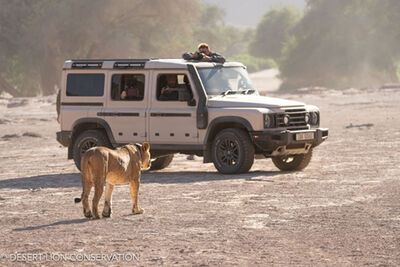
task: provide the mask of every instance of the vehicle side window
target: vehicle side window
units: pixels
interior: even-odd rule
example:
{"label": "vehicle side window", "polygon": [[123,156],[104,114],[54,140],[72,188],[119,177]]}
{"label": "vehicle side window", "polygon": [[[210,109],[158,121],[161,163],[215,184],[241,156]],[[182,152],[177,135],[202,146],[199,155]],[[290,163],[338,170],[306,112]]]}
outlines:
{"label": "vehicle side window", "polygon": [[66,96],[89,96],[93,97],[98,96],[103,96],[104,92],[104,86],[105,74],[68,74],[67,79],[67,85]]}
{"label": "vehicle side window", "polygon": [[142,101],[144,97],[144,90],[145,74],[114,74],[112,77],[111,92],[111,96],[112,100],[121,101]]}
{"label": "vehicle side window", "polygon": [[191,87],[187,75],[183,74],[158,74],[156,93],[157,99],[160,101],[179,101],[179,95],[183,93],[189,93],[191,98],[193,97]]}

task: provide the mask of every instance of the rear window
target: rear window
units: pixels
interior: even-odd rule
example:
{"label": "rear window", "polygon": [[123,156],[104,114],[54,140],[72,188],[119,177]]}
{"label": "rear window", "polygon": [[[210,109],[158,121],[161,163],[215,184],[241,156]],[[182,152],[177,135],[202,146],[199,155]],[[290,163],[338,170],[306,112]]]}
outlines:
{"label": "rear window", "polygon": [[103,96],[104,92],[104,86],[105,74],[68,74],[67,79],[67,93],[66,91],[67,96]]}

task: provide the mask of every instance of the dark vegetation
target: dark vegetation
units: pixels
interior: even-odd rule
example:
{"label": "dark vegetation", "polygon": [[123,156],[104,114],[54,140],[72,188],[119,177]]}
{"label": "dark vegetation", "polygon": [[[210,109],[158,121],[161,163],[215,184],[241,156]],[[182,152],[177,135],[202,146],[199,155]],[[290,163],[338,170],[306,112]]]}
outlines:
{"label": "dark vegetation", "polygon": [[[190,51],[195,50],[198,43],[202,41],[208,42],[213,49],[231,54],[236,53],[241,44],[241,32],[235,28],[225,25],[223,20],[224,16],[223,11],[215,7],[202,4],[198,1],[186,0],[165,1],[161,0],[112,0],[72,0],[68,1],[56,0],[38,0],[32,1],[18,0],[12,1],[0,0],[0,80],[9,84],[25,95],[35,95],[41,93],[46,95],[55,93],[55,86],[59,86],[62,64],[66,59],[79,58],[146,58],[150,57],[167,58],[180,57],[183,51]],[[10,91],[3,86],[0,90]]]}
{"label": "dark vegetation", "polygon": [[225,55],[230,60],[240,61],[247,65],[250,72],[278,66],[281,71],[285,89],[307,86],[346,87],[355,86],[363,87],[380,85],[385,82],[398,82],[397,76],[400,51],[400,0],[308,0],[304,12],[290,6],[277,6],[266,13],[256,29],[243,30],[224,24],[224,11],[214,6],[210,6],[198,0],[175,0],[171,1],[157,0],[84,0],[38,0],[34,1],[16,0],[0,0],[0,91],[7,91],[15,96],[22,95],[53,94],[59,85],[62,64],[66,59],[77,58],[143,58],[150,57],[167,58],[180,57],[183,51],[193,51],[199,42],[208,42],[212,49]]}

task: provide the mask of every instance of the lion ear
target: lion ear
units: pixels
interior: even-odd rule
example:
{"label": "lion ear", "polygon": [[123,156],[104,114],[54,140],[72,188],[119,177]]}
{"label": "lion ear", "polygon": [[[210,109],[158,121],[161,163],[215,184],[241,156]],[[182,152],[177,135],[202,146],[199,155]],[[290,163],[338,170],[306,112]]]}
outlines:
{"label": "lion ear", "polygon": [[147,152],[147,150],[148,152],[150,148],[150,144],[146,142],[145,141],[142,145],[142,150]]}

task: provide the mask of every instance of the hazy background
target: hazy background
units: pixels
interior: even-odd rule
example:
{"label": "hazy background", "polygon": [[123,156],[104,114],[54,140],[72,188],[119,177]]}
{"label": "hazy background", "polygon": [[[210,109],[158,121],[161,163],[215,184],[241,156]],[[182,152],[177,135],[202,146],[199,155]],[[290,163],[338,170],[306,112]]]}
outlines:
{"label": "hazy background", "polygon": [[280,5],[284,5],[288,4],[293,5],[302,10],[305,8],[306,4],[304,0],[238,0],[201,0],[204,2],[210,4],[215,5],[225,10],[226,15],[225,18],[226,23],[233,26],[243,28],[250,27],[255,28],[262,18],[265,13],[271,8]]}
{"label": "hazy background", "polygon": [[398,82],[400,51],[400,1],[396,0],[257,0],[239,1],[235,0],[58,0],[0,0],[0,91],[6,91],[14,95],[24,95],[53,94],[59,85],[62,65],[67,58],[176,58],[186,51],[194,51],[199,42],[209,42],[212,50],[222,53],[229,60],[240,61],[247,65],[249,72],[255,72],[269,68],[279,68],[283,82],[281,89],[289,90],[300,87],[319,86],[340,88],[377,86],[389,82]]}

